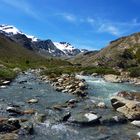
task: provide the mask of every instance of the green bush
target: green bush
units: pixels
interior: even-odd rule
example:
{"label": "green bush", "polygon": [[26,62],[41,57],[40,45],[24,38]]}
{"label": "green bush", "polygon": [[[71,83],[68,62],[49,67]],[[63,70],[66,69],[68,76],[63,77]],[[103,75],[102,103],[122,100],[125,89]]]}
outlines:
{"label": "green bush", "polygon": [[129,69],[130,75],[130,77],[140,77],[140,67],[133,67],[135,68],[131,68]]}
{"label": "green bush", "polygon": [[10,80],[14,78],[16,75],[16,73],[9,69],[0,69],[0,79]]}

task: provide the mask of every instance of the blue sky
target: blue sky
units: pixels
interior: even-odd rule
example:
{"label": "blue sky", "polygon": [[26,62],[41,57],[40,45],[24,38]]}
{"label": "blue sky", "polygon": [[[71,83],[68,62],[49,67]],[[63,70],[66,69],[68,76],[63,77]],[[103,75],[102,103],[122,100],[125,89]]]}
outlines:
{"label": "blue sky", "polygon": [[22,31],[28,34],[33,35],[39,38],[44,39],[51,39],[54,41],[64,41],[69,42],[79,48],[86,48],[91,50],[96,49],[100,49],[106,46],[110,41],[122,36],[131,34],[132,33],[140,31],[140,0],[0,0],[0,24],[7,24],[14,25]]}

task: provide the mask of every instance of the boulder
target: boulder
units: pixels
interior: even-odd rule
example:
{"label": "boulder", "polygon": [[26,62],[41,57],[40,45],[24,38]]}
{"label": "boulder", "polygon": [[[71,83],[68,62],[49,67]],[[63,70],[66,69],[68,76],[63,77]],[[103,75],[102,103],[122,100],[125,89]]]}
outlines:
{"label": "boulder", "polygon": [[69,120],[72,124],[73,123],[85,126],[94,126],[100,124],[100,119],[101,117],[91,112],[87,113],[79,113],[74,115],[76,116],[72,116],[72,118],[73,119]]}
{"label": "boulder", "polygon": [[118,75],[108,74],[109,75],[104,75],[104,78],[107,82],[118,83],[122,82],[119,76]]}
{"label": "boulder", "polygon": [[10,118],[12,119],[6,120],[4,122],[4,120],[0,122],[0,132],[11,132],[20,128],[21,127],[18,120],[14,118]]}
{"label": "boulder", "polygon": [[103,119],[101,122],[103,125],[109,125],[120,124],[124,124],[128,122],[126,117],[121,115],[122,116],[114,116],[110,118]]}
{"label": "boulder", "polygon": [[112,97],[111,100],[112,106],[119,112],[125,115],[128,119],[133,120],[140,120],[140,102],[131,100],[128,100],[122,97],[116,96],[114,97]]}
{"label": "boulder", "polygon": [[118,93],[117,96],[122,97],[126,99],[131,100],[140,101],[140,93],[138,92],[130,92],[122,91]]}

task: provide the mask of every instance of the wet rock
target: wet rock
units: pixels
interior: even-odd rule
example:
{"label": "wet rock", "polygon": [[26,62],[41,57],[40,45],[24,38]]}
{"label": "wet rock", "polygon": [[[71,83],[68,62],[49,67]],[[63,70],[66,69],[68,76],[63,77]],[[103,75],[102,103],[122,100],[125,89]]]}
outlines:
{"label": "wet rock", "polygon": [[[140,132],[137,133],[138,138],[140,138]],[[139,139],[138,140],[139,140]]]}
{"label": "wet rock", "polygon": [[55,90],[59,92],[60,92],[65,89],[62,87],[55,87]]}
{"label": "wet rock", "polygon": [[2,85],[8,85],[12,82],[10,81],[4,81],[3,80]]}
{"label": "wet rock", "polygon": [[140,120],[140,102],[135,101],[131,100],[128,100],[124,98],[117,96],[113,97],[111,99],[112,106],[119,112],[124,114],[128,119],[133,120]]}
{"label": "wet rock", "polygon": [[102,108],[107,108],[104,102],[99,102],[97,105],[97,107]]}
{"label": "wet rock", "polygon": [[79,89],[83,90],[86,89],[86,84],[84,82],[80,82],[78,85]]}
{"label": "wet rock", "polygon": [[18,120],[13,118],[12,118],[8,120],[4,120],[0,122],[0,132],[11,132],[20,128],[20,125]]}
{"label": "wet rock", "polygon": [[61,83],[65,80],[62,78],[61,78],[57,80],[59,81],[57,82]]}
{"label": "wet rock", "polygon": [[26,102],[29,103],[33,104],[34,103],[38,103],[38,99],[31,99]]}
{"label": "wet rock", "polygon": [[139,127],[140,127],[140,120],[135,120],[130,123],[136,126]]}
{"label": "wet rock", "polygon": [[29,109],[22,112],[25,114],[31,114],[31,115],[35,113],[35,110],[31,109]]}
{"label": "wet rock", "polygon": [[111,99],[111,103],[115,110],[119,108],[120,107],[124,106],[125,104],[122,98],[122,100],[121,100],[116,97],[112,97]]}
{"label": "wet rock", "polygon": [[88,126],[94,126],[100,124],[100,119],[101,117],[91,112],[87,113],[84,113],[76,114],[76,116],[71,118],[73,119],[70,120],[70,122],[81,125]]}
{"label": "wet rock", "polygon": [[102,120],[102,124],[105,125],[109,125],[120,124],[124,124],[128,122],[125,116],[113,116],[113,117],[105,119]]}
{"label": "wet rock", "polygon": [[111,74],[107,74],[109,75],[104,75],[104,79],[109,82],[115,83],[119,83],[122,82],[119,76]]}
{"label": "wet rock", "polygon": [[5,85],[1,85],[3,86],[0,86],[0,88],[2,88],[3,89],[7,87]]}
{"label": "wet rock", "polygon": [[61,91],[64,93],[68,92],[68,90],[66,89]]}
{"label": "wet rock", "polygon": [[71,117],[71,113],[69,112],[67,113],[66,113],[62,119],[63,122],[69,121],[67,120]]}
{"label": "wet rock", "polygon": [[85,97],[87,94],[87,92],[79,89],[76,89],[73,93],[73,94],[81,97]]}
{"label": "wet rock", "polygon": [[62,111],[63,108],[62,105],[55,105],[54,104],[53,109],[60,111]]}
{"label": "wet rock", "polygon": [[7,111],[10,113],[12,113],[21,114],[19,115],[23,114],[23,112],[15,107],[7,107],[6,110]]}
{"label": "wet rock", "polygon": [[118,93],[117,96],[122,97],[126,99],[131,100],[140,101],[140,93],[138,92],[130,92],[122,91]]}

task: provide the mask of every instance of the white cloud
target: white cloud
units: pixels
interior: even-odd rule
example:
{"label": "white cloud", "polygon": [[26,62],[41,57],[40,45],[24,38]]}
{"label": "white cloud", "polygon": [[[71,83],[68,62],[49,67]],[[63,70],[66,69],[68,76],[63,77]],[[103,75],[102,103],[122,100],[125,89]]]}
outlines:
{"label": "white cloud", "polygon": [[28,1],[22,0],[1,0],[2,2],[8,5],[21,11],[32,17],[36,19],[40,19],[40,17],[37,13],[37,11],[36,13],[34,9],[33,11],[33,9],[29,3],[26,2]]}
{"label": "white cloud", "polygon": [[69,21],[71,22],[75,22],[76,21],[76,17],[72,15],[64,15],[64,18]]}
{"label": "white cloud", "polygon": [[67,13],[60,13],[56,14],[56,15],[64,19],[69,22],[72,22],[73,23],[77,21],[77,17],[75,15]]}
{"label": "white cloud", "polygon": [[87,24],[88,23],[89,23],[93,25],[95,22],[95,20],[93,18],[89,17],[86,19]]}
{"label": "white cloud", "polygon": [[98,31],[101,32],[106,32],[116,36],[119,36],[121,34],[118,28],[112,25],[103,24],[99,27]]}

